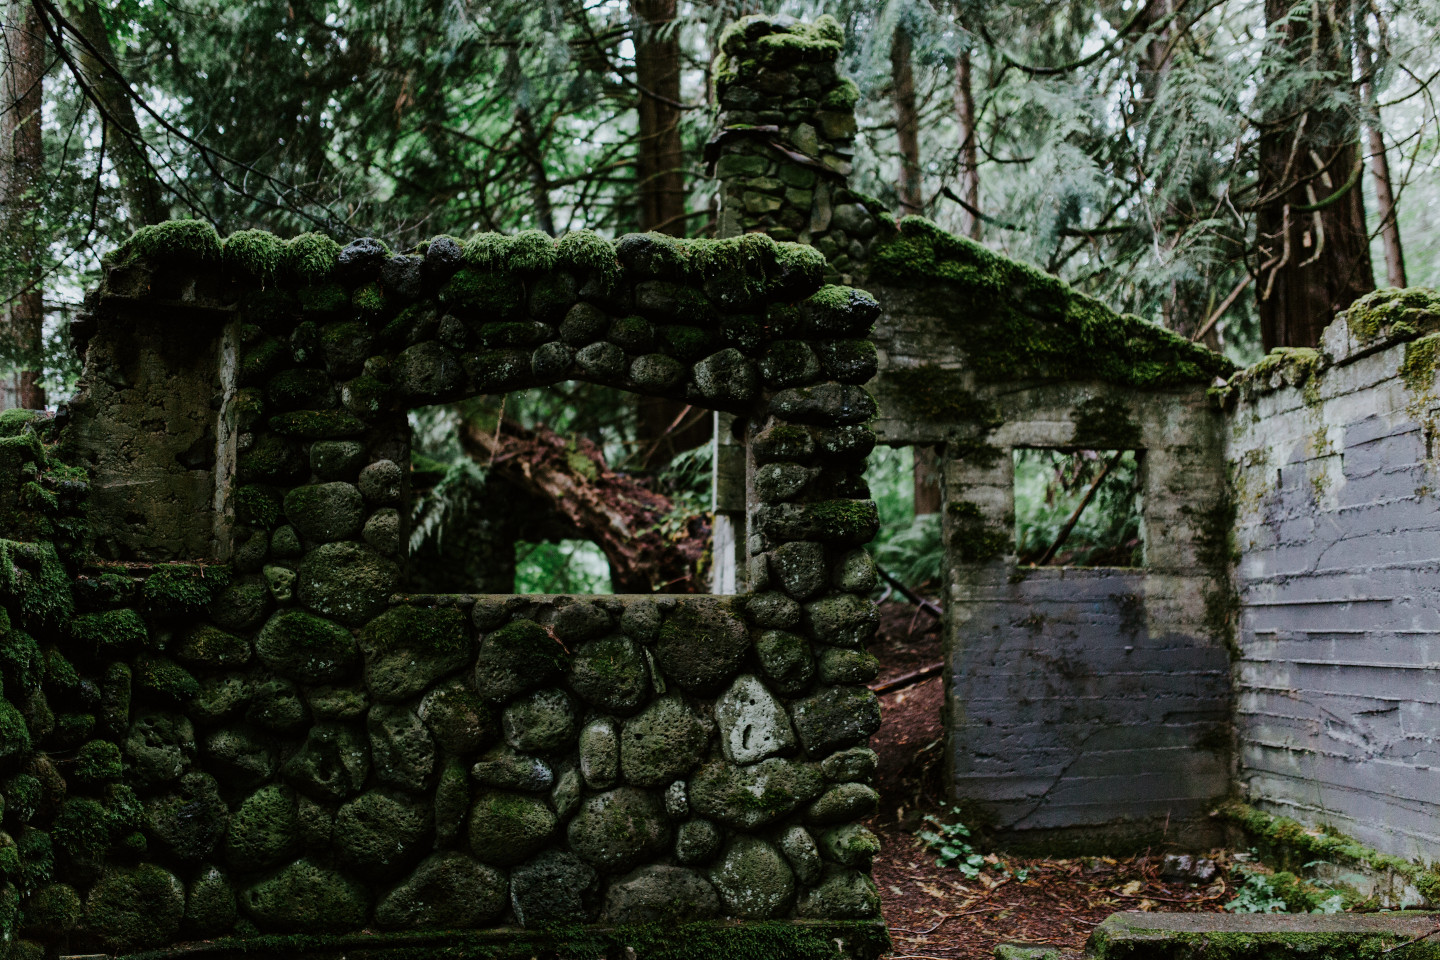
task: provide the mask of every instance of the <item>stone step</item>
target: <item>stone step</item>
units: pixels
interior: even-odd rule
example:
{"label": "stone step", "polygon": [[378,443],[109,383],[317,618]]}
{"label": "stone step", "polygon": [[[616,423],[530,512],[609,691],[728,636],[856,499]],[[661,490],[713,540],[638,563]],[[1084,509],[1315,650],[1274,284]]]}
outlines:
{"label": "stone step", "polygon": [[1387,949],[1409,941],[1418,941],[1396,952],[1396,960],[1433,960],[1440,957],[1440,913],[1414,912],[1310,914],[1151,913],[1130,911],[1113,914],[1091,933],[1085,955],[1096,960],[1228,960],[1278,960],[1302,957],[1311,960],[1375,960]]}

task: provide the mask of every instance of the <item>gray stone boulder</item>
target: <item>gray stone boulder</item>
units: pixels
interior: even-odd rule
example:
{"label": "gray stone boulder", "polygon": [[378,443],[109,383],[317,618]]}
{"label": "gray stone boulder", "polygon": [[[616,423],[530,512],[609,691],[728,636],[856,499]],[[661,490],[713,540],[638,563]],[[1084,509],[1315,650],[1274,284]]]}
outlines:
{"label": "gray stone boulder", "polygon": [[339,808],[335,821],[334,839],[341,862],[365,876],[379,878],[394,875],[397,870],[415,861],[429,848],[433,832],[433,810],[429,802],[397,791],[370,790]]}
{"label": "gray stone boulder", "polygon": [[669,847],[670,829],[663,804],[654,793],[632,787],[621,787],[586,799],[570,822],[567,831],[570,849],[587,862],[606,872],[628,869],[661,854]]}
{"label": "gray stone boulder", "polygon": [[323,543],[354,538],[360,531],[366,511],[364,502],[359,490],[351,484],[342,481],[291,488],[284,497],[284,509],[287,520],[305,539],[318,543]]}
{"label": "gray stone boulder", "polygon": [[642,867],[611,882],[607,889],[601,913],[601,920],[617,924],[672,923],[713,919],[719,915],[720,901],[714,887],[696,871],[674,866],[652,865]]}
{"label": "gray stone boulder", "polygon": [[300,837],[295,794],[289,787],[273,784],[259,788],[240,803],[231,816],[224,847],[226,861],[235,868],[246,870],[261,868],[283,862],[299,852]]}
{"label": "gray stone boulder", "polygon": [[713,761],[702,766],[690,780],[689,793],[692,806],[700,815],[740,829],[752,830],[778,820],[821,793],[824,785],[817,765],[778,758],[770,758],[749,766],[739,767],[724,761]]}
{"label": "gray stone boulder", "polygon": [[467,680],[455,678],[432,689],[420,702],[417,713],[441,748],[453,754],[465,754],[474,752],[497,738],[499,734],[499,725],[489,708]]}
{"label": "gray stone boulder", "polygon": [[805,622],[814,637],[821,642],[844,647],[862,647],[873,638],[879,623],[878,611],[874,602],[867,597],[848,593],[842,593],[806,603],[803,608]]}
{"label": "gray stone boulder", "polygon": [[806,809],[807,820],[817,823],[837,823],[865,819],[875,814],[879,807],[879,795],[872,787],[858,783],[842,783],[831,787]]}
{"label": "gray stone boulder", "polygon": [[233,928],[238,917],[235,892],[231,879],[215,865],[204,865],[186,891],[185,927],[203,936],[223,934]]}
{"label": "gray stone boulder", "polygon": [[795,746],[796,738],[783,705],[774,697],[759,679],[751,675],[742,675],[735,680],[717,702],[715,712],[722,752],[727,760],[738,765],[750,764],[790,750]]}
{"label": "gray stone boulder", "polygon": [[872,783],[878,768],[878,756],[873,750],[863,747],[855,747],[832,754],[821,761],[821,772],[829,782],[853,782]]}
{"label": "gray stone boulder", "polygon": [[801,884],[812,885],[819,880],[824,869],[818,846],[812,834],[800,825],[793,825],[783,830],[778,839],[779,846]]}
{"label": "gray stone boulder", "polygon": [[181,861],[193,862],[205,859],[216,847],[228,827],[229,811],[220,794],[219,787],[214,777],[204,773],[194,772],[181,777],[175,790],[150,799],[145,803],[148,831],[162,849]]}
{"label": "gray stone boulder", "polygon": [[744,622],[725,601],[696,599],[682,604],[665,619],[655,646],[655,654],[664,676],[688,692],[709,693],[720,688],[736,673],[750,648],[749,632]]}
{"label": "gray stone boulder", "polygon": [[831,866],[826,868],[823,880],[819,884],[804,891],[796,906],[796,915],[806,919],[851,920],[873,919],[880,916],[881,903],[878,889],[870,876],[859,871],[842,867]]}
{"label": "gray stone boulder", "polygon": [[818,759],[836,750],[860,744],[879,729],[881,719],[878,697],[867,688],[854,686],[838,686],[824,689],[791,705],[790,715],[802,747],[809,756]]}
{"label": "gray stone boulder", "polygon": [[434,743],[430,733],[412,710],[404,706],[375,705],[370,711],[367,720],[372,766],[375,776],[382,782],[411,790],[421,790],[435,766],[436,754]]}
{"label": "gray stone boulder", "polygon": [[257,635],[255,643],[256,653],[265,666],[283,676],[305,683],[322,683],[342,677],[359,660],[359,651],[352,633],[341,625],[299,610],[287,609],[273,615]]}
{"label": "gray stone boulder", "polygon": [[704,724],[679,697],[668,696],[654,701],[638,715],[625,721],[620,742],[620,767],[624,780],[631,785],[646,787],[662,786],[687,773],[697,764],[703,755],[708,733]]}
{"label": "gray stone boulder", "polygon": [[782,855],[770,844],[756,837],[739,834],[728,841],[719,859],[710,869],[708,875],[724,906],[726,914],[744,920],[763,920],[784,916],[789,910],[795,895],[795,883],[793,873]]}
{"label": "gray stone boulder", "polygon": [[[632,714],[642,705],[649,690],[649,674],[645,653],[637,642],[621,633],[582,642],[576,650],[567,679],[571,689],[588,704],[600,710],[621,715]],[[571,605],[567,610],[581,605]]]}
{"label": "gray stone boulder", "polygon": [[504,911],[508,903],[509,883],[504,873],[457,852],[448,851],[433,854],[421,863],[410,876],[381,899],[375,910],[375,923],[387,929],[455,929],[481,927],[497,919]]}
{"label": "gray stone boulder", "polygon": [[366,684],[375,700],[382,702],[399,702],[418,694],[436,681],[467,664],[473,655],[470,629],[461,610],[449,607],[393,606],[365,625],[357,637],[365,661],[364,674]]}
{"label": "gray stone boulder", "polygon": [[693,865],[706,863],[713,859],[720,846],[721,838],[719,830],[709,820],[695,819],[680,824],[676,831],[675,856],[680,863]]}
{"label": "gray stone boulder", "polygon": [[579,740],[579,770],[590,789],[604,790],[614,786],[620,771],[620,741],[615,722],[606,716],[591,720],[581,729]]}
{"label": "gray stone boulder", "polygon": [[483,790],[476,795],[468,820],[468,839],[472,853],[483,862],[502,867],[520,863],[544,847],[552,837],[558,824],[555,815],[540,797],[498,790]]}
{"label": "gray stone boulder", "polygon": [[396,590],[400,580],[400,569],[394,562],[368,547],[352,541],[322,544],[303,558],[298,567],[298,598],[301,604],[318,614],[352,626],[363,624],[386,608],[389,596]]}
{"label": "gray stone boulder", "polygon": [[522,926],[531,927],[548,923],[578,922],[588,919],[598,884],[598,875],[594,869],[572,853],[550,850],[511,870],[510,884],[511,902],[516,918]]}
{"label": "gray stone boulder", "polygon": [[501,715],[505,741],[518,751],[529,753],[548,753],[561,750],[571,745],[577,735],[578,713],[570,696],[558,687],[536,691],[510,704]]}
{"label": "gray stone boulder", "polygon": [[527,620],[516,620],[484,635],[479,645],[475,668],[477,690],[483,698],[495,701],[507,700],[545,685],[562,675],[568,664],[568,655],[563,647],[538,624]]}
{"label": "gray stone boulder", "polygon": [[87,895],[83,925],[88,932],[113,952],[126,952],[146,947],[156,947],[173,941],[184,917],[185,893],[182,882],[170,872],[155,864],[141,864],[133,868],[109,867]]}
{"label": "gray stone boulder", "polygon": [[821,832],[818,839],[818,847],[826,859],[854,869],[869,873],[875,856],[880,850],[880,841],[872,831],[859,824],[852,823]]}
{"label": "gray stone boulder", "polygon": [[369,911],[368,895],[363,885],[344,874],[304,858],[288,865],[245,888],[239,898],[241,908],[264,932],[340,932],[356,930],[364,925]]}
{"label": "gray stone boulder", "polygon": [[756,654],[763,672],[775,689],[783,694],[794,695],[807,689],[814,675],[814,664],[809,643],[805,638],[784,630],[768,629],[758,634],[755,639]]}
{"label": "gray stone boulder", "polygon": [[489,749],[471,768],[470,775],[477,783],[487,786],[531,792],[542,792],[550,789],[555,779],[552,768],[540,758],[518,753],[503,745]]}

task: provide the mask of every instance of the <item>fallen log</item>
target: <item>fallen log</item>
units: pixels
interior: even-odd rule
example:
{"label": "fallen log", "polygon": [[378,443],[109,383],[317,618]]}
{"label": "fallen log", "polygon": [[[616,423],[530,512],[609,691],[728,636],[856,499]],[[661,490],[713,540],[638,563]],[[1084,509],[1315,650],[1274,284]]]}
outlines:
{"label": "fallen log", "polygon": [[674,502],[633,477],[610,470],[598,445],[585,438],[566,438],[543,426],[528,430],[505,420],[497,432],[467,421],[460,434],[462,448],[468,456],[496,472],[523,491],[552,505],[584,537],[599,545],[609,564],[615,593],[701,593],[705,584],[700,568],[706,559],[711,527],[707,516],[685,518],[677,523],[671,517]]}

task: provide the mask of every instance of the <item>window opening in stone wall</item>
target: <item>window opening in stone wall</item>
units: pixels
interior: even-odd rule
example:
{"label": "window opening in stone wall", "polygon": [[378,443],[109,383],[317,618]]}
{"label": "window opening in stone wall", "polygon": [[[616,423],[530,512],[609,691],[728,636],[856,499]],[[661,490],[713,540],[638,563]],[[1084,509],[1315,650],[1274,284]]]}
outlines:
{"label": "window opening in stone wall", "polygon": [[[544,593],[591,593],[708,592],[707,558],[711,532],[712,444],[677,451],[639,436],[636,395],[614,388],[569,381],[554,386],[476,398],[412,411],[412,511],[410,533],[410,589],[416,592]],[[676,421],[682,429],[691,421],[713,416],[697,406]]]}
{"label": "window opening in stone wall", "polygon": [[1016,552],[1021,566],[1138,567],[1144,564],[1144,541],[1140,481],[1144,452],[1135,450],[1066,450],[1043,448],[1014,449],[1014,490]]}
{"label": "window opening in stone wall", "polygon": [[514,592],[520,594],[565,594],[588,595],[613,593],[609,562],[597,544],[588,541],[571,539],[549,542],[520,542],[515,545],[515,569]]}

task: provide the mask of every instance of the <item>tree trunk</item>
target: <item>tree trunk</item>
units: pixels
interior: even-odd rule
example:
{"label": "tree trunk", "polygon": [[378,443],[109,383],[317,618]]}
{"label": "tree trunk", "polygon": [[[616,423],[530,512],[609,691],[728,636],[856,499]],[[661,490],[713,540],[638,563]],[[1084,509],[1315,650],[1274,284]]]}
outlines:
{"label": "tree trunk", "polygon": [[[973,210],[980,210],[978,158],[975,106],[972,81],[971,55],[969,49],[963,49],[956,58],[954,97],[960,135],[960,195]],[[971,210],[961,208],[961,233],[977,241],[981,238],[981,220]]]}
{"label": "tree trunk", "polygon": [[507,53],[507,72],[513,77],[514,118],[519,140],[519,147],[527,170],[534,215],[537,228],[552,236],[557,235],[547,170],[545,165],[543,146],[536,131],[529,103],[529,85],[519,59],[518,51],[513,46]]}
{"label": "tree trunk", "polygon": [[901,24],[896,26],[891,42],[892,94],[896,116],[897,137],[900,156],[900,173],[898,185],[898,197],[902,215],[920,215],[923,211],[920,158],[918,136],[918,118],[912,57],[912,39],[907,28]]}
{"label": "tree trunk", "polygon": [[[685,191],[682,142],[680,132],[680,44],[675,28],[676,0],[630,0],[635,22],[635,49],[639,120],[639,229],[685,236]],[[710,441],[713,417],[691,417],[684,403],[663,398],[639,397],[637,407],[637,438],[640,446],[636,469],[647,470],[667,464],[675,455]]]}
{"label": "tree trunk", "polygon": [[[1314,347],[1335,313],[1374,288],[1362,193],[1358,187],[1361,159],[1357,126],[1344,110],[1323,105],[1330,90],[1316,82],[1273,108],[1271,116],[1295,118],[1264,127],[1259,144],[1259,194],[1262,202],[1257,214],[1258,295],[1263,347],[1267,351],[1277,346]],[[1348,4],[1314,5],[1291,16],[1291,0],[1265,0],[1267,27],[1289,51],[1301,51],[1315,59],[1306,66],[1350,78],[1350,59],[1337,26],[1348,21]]]}
{"label": "tree trunk", "polygon": [[[1374,97],[1372,84],[1368,80],[1361,86],[1361,95],[1370,112],[1370,121],[1366,126],[1370,155],[1370,169],[1375,188],[1380,234],[1384,248],[1387,279],[1388,286],[1402,288],[1408,286],[1388,159],[1379,114],[1379,107]],[[1368,44],[1362,42],[1362,65],[1368,75],[1375,68],[1374,55]]]}
{"label": "tree trunk", "polygon": [[682,145],[679,126],[680,70],[679,38],[675,30],[676,0],[632,0],[635,28],[636,82],[638,86],[639,138],[638,174],[639,179],[640,229],[684,236],[685,193]]}
{"label": "tree trunk", "polygon": [[85,41],[78,44],[80,65],[89,88],[88,95],[105,121],[105,151],[114,161],[131,224],[137,226],[161,222],[169,216],[162,199],[162,185],[148,158],[131,98],[122,77],[99,8],[93,0],[86,0],[77,8],[71,23]]}
{"label": "tree trunk", "polygon": [[554,510],[603,551],[610,565],[613,589],[618,593],[694,593],[706,590],[697,570],[709,540],[709,524],[702,518],[693,518],[681,538],[668,534],[658,526],[674,507],[669,499],[608,468],[597,446],[586,438],[566,439],[543,426],[532,432],[505,424],[499,435],[468,423],[461,434],[462,448],[478,462],[494,464],[491,469],[527,493],[553,505]]}
{"label": "tree trunk", "polygon": [[42,241],[37,228],[39,195],[43,187],[43,152],[41,116],[45,47],[41,25],[32,3],[14,0],[6,4],[3,36],[7,61],[4,66],[0,124],[0,214],[3,218],[4,244],[13,265],[4,294],[10,298],[5,310],[6,333],[12,341],[17,361],[15,396],[19,408],[44,409],[47,400],[40,381],[43,364],[43,293],[41,267],[38,255]]}
{"label": "tree trunk", "polygon": [[914,458],[913,475],[913,495],[914,507],[913,512],[916,517],[940,513],[942,504],[939,465],[936,448],[932,446],[914,446],[913,451]]}

